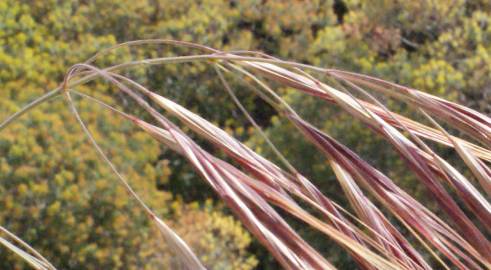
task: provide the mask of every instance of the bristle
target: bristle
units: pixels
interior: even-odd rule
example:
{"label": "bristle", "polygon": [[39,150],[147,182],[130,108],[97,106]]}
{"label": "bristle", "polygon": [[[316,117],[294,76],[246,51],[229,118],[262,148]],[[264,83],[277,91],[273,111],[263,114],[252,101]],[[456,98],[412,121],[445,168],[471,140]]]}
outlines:
{"label": "bristle", "polygon": [[[432,269],[427,258],[432,255],[445,269],[491,269],[491,245],[485,235],[491,231],[491,206],[486,197],[465,176],[437,154],[426,144],[426,140],[454,148],[486,194],[491,196],[491,171],[485,162],[491,162],[491,121],[489,117],[467,107],[406,87],[365,75],[278,59],[262,53],[248,51],[224,52],[202,45],[174,40],[155,39],[126,42],[101,51],[86,61],[69,69],[61,86],[35,100],[0,124],[0,130],[19,119],[23,114],[62,92],[93,146],[153,222],[188,269],[205,269],[197,257],[182,239],[140,199],[105,155],[78,114],[70,94],[75,94],[99,104],[130,121],[157,140],[184,157],[250,231],[269,251],[285,269],[336,269],[333,265],[300,236],[285,220],[275,206],[325,235],[346,251],[362,269]],[[273,163],[207,120],[173,101],[150,90],[118,72],[139,66],[174,65],[195,62],[206,63],[215,68],[218,78],[235,103],[258,131],[281,161],[280,166]],[[374,131],[374,136],[381,135],[387,143],[387,147],[393,147],[407,166],[447,215],[448,221],[434,214],[389,178],[350,149],[299,116],[267,82],[284,87],[288,87],[336,106]],[[325,156],[354,212],[350,212],[327,196],[296,168],[268,138],[234,94],[226,79],[227,74],[252,81],[252,92],[268,103]],[[128,96],[153,117],[157,124],[153,125],[137,117],[118,110],[94,98],[72,89],[101,77]],[[200,54],[136,60],[102,68],[92,66],[101,56],[123,47],[144,46],[149,44],[182,47],[198,50]],[[416,110],[421,109],[434,128],[389,110],[368,93],[372,90],[406,103]],[[55,269],[40,254],[7,233],[13,241],[0,237],[0,243],[18,255],[36,269]],[[202,148],[167,117],[152,106],[157,106],[231,158],[237,166],[218,158]],[[467,134],[468,140],[452,135],[438,124],[434,117]],[[307,70],[332,78],[331,85],[309,74]],[[354,97],[352,90],[362,93],[369,101]],[[473,213],[482,224],[476,225],[466,212]],[[458,199],[445,189],[446,184],[452,188]],[[316,213],[301,207],[306,202]],[[418,240],[425,250],[413,246]],[[392,223],[391,218],[397,219],[401,224]],[[400,229],[402,223],[410,234]],[[386,217],[382,208],[392,216]]]}

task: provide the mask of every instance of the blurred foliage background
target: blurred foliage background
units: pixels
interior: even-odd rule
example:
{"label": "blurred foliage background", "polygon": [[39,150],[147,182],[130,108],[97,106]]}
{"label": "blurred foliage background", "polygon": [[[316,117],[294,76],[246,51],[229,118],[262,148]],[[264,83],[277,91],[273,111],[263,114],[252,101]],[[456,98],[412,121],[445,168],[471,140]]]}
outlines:
{"label": "blurred foliage background", "polygon": [[[196,42],[223,50],[259,50],[279,57],[327,67],[334,67],[377,76],[459,102],[485,113],[491,113],[491,3],[483,0],[396,1],[318,0],[301,1],[267,0],[206,0],[198,1],[176,0],[2,0],[0,6],[0,119],[4,119],[27,102],[58,85],[71,65],[84,61],[99,50],[121,42],[138,39],[165,38]],[[31,244],[61,269],[175,269],[179,267],[143,214],[92,149],[62,99],[56,99],[35,110],[0,134],[0,223]],[[86,122],[110,157],[144,198],[191,246],[210,269],[274,269],[278,267],[272,258],[223,207],[213,193],[182,159],[161,146],[127,122],[93,104],[81,101],[78,105]],[[126,74],[161,94],[171,98],[219,125],[273,161],[274,156],[229,99],[212,70],[203,64],[184,64],[145,69],[133,69]],[[355,150],[425,204],[438,212],[392,149],[358,122],[334,107],[288,89],[278,89],[297,112]],[[230,81],[248,109],[291,162],[327,195],[346,206],[341,190],[323,158],[287,123],[276,116],[274,111],[237,81]],[[331,242],[292,220],[306,239],[341,269],[352,269],[352,260]],[[144,49],[121,49],[97,62],[101,66],[121,61],[189,52],[161,46],[148,46]],[[78,88],[126,110],[147,117],[131,107],[131,101],[101,80]],[[4,250],[0,251],[0,269],[23,269],[27,266]],[[412,115],[404,105],[381,99],[393,110]],[[448,150],[446,155],[451,161],[454,155]]]}

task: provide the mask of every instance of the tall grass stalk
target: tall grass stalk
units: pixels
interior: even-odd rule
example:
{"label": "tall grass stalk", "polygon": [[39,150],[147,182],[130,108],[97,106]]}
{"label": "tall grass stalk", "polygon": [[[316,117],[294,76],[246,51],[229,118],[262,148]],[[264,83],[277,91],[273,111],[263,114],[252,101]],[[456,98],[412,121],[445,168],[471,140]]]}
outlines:
{"label": "tall grass stalk", "polygon": [[[182,239],[144,203],[100,148],[78,113],[72,94],[76,95],[98,104],[133,123],[154,138],[185,158],[251,232],[271,253],[285,269],[336,269],[333,265],[303,239],[274,207],[279,208],[331,239],[348,253],[361,269],[432,269],[434,263],[445,269],[491,269],[491,244],[486,236],[491,232],[491,206],[487,198],[491,193],[491,172],[487,163],[491,161],[491,118],[464,106],[406,87],[365,75],[278,59],[262,53],[247,51],[224,52],[202,45],[180,41],[155,39],[131,41],[103,50],[87,60],[70,68],[60,86],[30,103],[0,124],[1,131],[30,110],[62,93],[70,109],[97,152],[164,236],[165,243],[170,244],[187,269],[205,269],[198,258]],[[275,164],[207,120],[125,76],[120,72],[139,66],[173,65],[196,62],[205,63],[214,69],[225,91],[263,138],[281,162],[281,166]],[[336,106],[368,126],[375,134],[383,137],[396,152],[445,213],[445,217],[438,216],[400,187],[391,179],[350,149],[304,119],[269,85],[273,83],[282,87],[288,87],[326,102],[330,106]],[[229,75],[246,82],[251,92],[268,103],[322,153],[331,167],[354,213],[341,206],[320,191],[311,180],[301,174],[272,142],[242,104],[227,81]],[[150,115],[157,124],[151,124],[88,95],[74,90],[79,86],[101,77],[132,99]],[[150,44],[180,47],[198,51],[198,54],[136,60],[105,67],[96,67],[97,60],[121,48],[133,46],[143,47]],[[15,236],[13,243],[0,237],[0,243],[20,256],[36,269],[55,269],[52,265],[37,252]],[[369,92],[373,91],[407,104],[430,121],[432,127],[389,110]],[[428,146],[427,140],[455,149],[476,180],[468,179]],[[181,129],[181,125],[208,141],[235,162],[236,166],[204,150]],[[451,125],[468,136],[469,140],[450,134],[438,121]],[[391,217],[399,221],[408,232],[403,232],[397,224],[392,224]],[[308,203],[317,213],[304,209],[299,202]],[[453,197],[444,184],[451,187],[458,198]],[[470,218],[469,212],[477,217],[479,225]],[[167,116],[173,116],[179,123],[172,122]],[[357,97],[354,92],[361,94],[365,99]]]}

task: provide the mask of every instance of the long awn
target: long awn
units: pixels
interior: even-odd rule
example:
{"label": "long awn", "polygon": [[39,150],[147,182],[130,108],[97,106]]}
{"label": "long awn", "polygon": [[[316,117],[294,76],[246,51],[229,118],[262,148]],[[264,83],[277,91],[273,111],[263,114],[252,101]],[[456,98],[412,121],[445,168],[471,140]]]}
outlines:
{"label": "long awn", "polygon": [[[182,41],[154,39],[134,41],[120,44],[97,53],[86,61],[70,68],[60,86],[31,102],[0,124],[0,131],[29,111],[57,96],[63,95],[75,117],[97,152],[163,235],[166,243],[171,246],[186,269],[201,269],[205,268],[189,246],[147,206],[119,172],[97,143],[77,111],[73,95],[96,103],[135,124],[157,140],[185,158],[199,175],[206,181],[256,238],[264,245],[285,269],[336,269],[333,265],[303,239],[276,210],[276,206],[334,241],[349,254],[361,269],[432,269],[432,262],[446,269],[491,269],[491,244],[486,236],[491,230],[491,206],[487,198],[491,193],[491,171],[487,164],[491,159],[491,118],[471,109],[420,91],[361,74],[319,67],[278,59],[262,53],[247,51],[224,52],[202,45]],[[125,76],[120,72],[131,68],[196,62],[207,63],[214,69],[225,91],[271,148],[286,169],[268,160],[207,120]],[[288,87],[336,106],[368,126],[376,135],[380,135],[392,146],[446,214],[446,219],[435,214],[401,188],[391,179],[364,160],[356,153],[298,115],[272,86],[268,86],[273,82],[278,86]],[[269,139],[238,99],[227,80],[230,75],[245,82],[252,92],[268,103],[322,153],[332,168],[354,212],[352,213],[321,192],[310,179],[302,175]],[[123,47],[150,45],[165,45],[198,50],[198,54],[136,60],[101,68],[95,65],[98,59]],[[101,78],[132,99],[154,119],[155,125],[120,110],[84,93],[77,92],[76,87]],[[18,255],[36,269],[56,269],[44,257],[5,228],[0,227],[5,238],[0,237],[0,243]],[[427,140],[455,149],[477,181],[479,187],[441,157],[426,144]],[[372,95],[372,91],[406,103],[430,121],[432,127],[391,111]],[[238,167],[204,150],[165,115],[172,116],[199,136],[209,142],[237,163]],[[450,134],[436,119],[450,125],[467,135],[473,142]],[[302,208],[298,202],[307,203],[320,213],[320,217]],[[445,184],[451,187],[463,202],[463,206],[446,190]],[[380,203],[391,216],[387,216],[375,203]],[[479,224],[469,217],[470,212],[478,218]],[[366,193],[370,193],[377,202],[372,202]],[[400,223],[409,233],[401,232]],[[356,92],[367,99],[357,98]],[[400,224],[393,224],[394,218]]]}

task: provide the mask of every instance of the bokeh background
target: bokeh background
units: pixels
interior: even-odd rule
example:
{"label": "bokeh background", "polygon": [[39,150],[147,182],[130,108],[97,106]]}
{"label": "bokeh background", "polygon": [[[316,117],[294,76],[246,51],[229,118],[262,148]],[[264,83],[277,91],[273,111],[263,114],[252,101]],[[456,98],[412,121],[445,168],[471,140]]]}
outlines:
{"label": "bokeh background", "polygon": [[[138,39],[165,38],[196,42],[223,50],[258,50],[278,57],[325,67],[334,67],[376,76],[447,98],[486,113],[491,112],[491,3],[486,0],[390,1],[324,0],[293,1],[273,0],[209,0],[195,1],[173,0],[1,0],[0,5],[0,119],[4,119],[32,99],[59,85],[67,69],[73,64],[84,61],[99,50],[121,42]],[[179,265],[139,208],[92,149],[63,100],[58,98],[31,112],[20,121],[0,133],[0,223],[30,243],[60,269],[178,269]],[[86,101],[77,101],[81,114],[107,153],[137,191],[190,245],[210,269],[278,269],[276,262],[229,212],[210,189],[183,160],[126,121]],[[157,67],[133,69],[125,74],[207,118],[269,158],[276,158],[225,93],[213,70],[203,64],[181,64]],[[390,147],[361,124],[335,107],[282,87],[279,91],[298,113],[356,151],[431,209],[438,212]],[[328,165],[292,126],[277,117],[274,111],[239,82],[231,80],[231,84],[247,108],[282,152],[298,170],[307,176],[327,195],[348,208],[346,201]],[[351,269],[355,267],[348,255],[329,240],[292,219],[291,223],[302,236],[340,269]],[[142,58],[191,53],[191,51],[162,46],[147,46],[142,49],[121,49],[95,63],[100,66]],[[148,117],[134,107],[129,99],[101,79],[77,89],[142,117]],[[0,249],[0,269],[23,269],[28,267],[5,249]],[[412,115],[405,106],[381,99],[392,110]],[[440,149],[448,160],[458,160],[448,149]],[[221,154],[205,144],[205,148],[220,156]]]}

